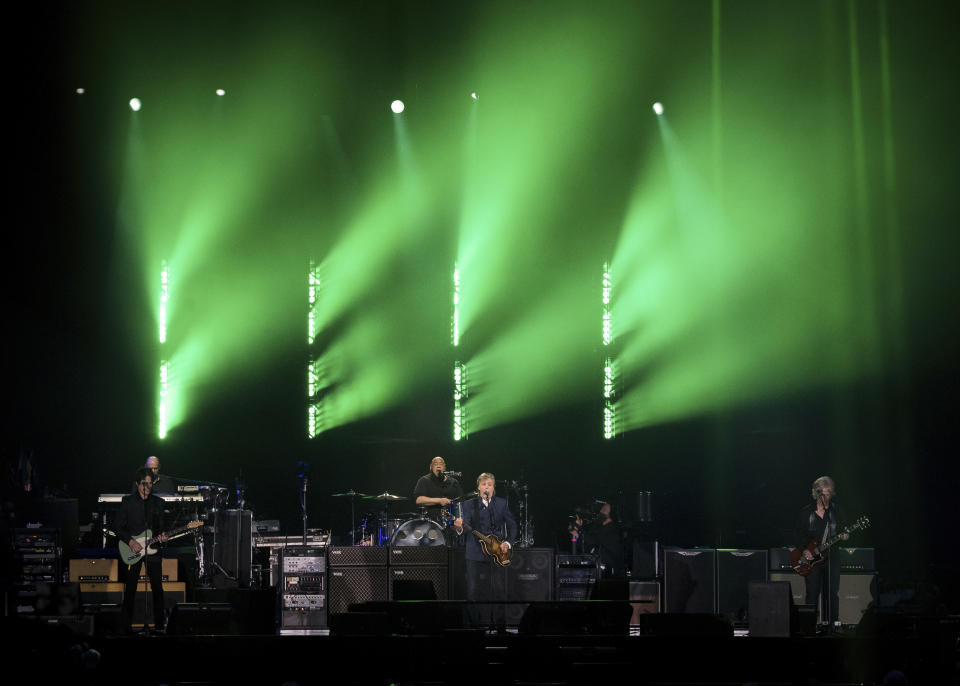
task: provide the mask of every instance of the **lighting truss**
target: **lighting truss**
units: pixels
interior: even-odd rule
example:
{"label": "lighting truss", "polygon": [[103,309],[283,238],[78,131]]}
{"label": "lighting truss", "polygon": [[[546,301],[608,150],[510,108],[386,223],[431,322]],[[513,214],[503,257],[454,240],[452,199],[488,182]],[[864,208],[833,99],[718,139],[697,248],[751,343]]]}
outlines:
{"label": "lighting truss", "polygon": [[467,377],[466,366],[458,360],[454,365],[454,388],[453,397],[454,401],[453,422],[453,437],[455,441],[465,440],[468,436],[468,427],[467,416],[465,408],[465,402],[468,396],[467,387]]}

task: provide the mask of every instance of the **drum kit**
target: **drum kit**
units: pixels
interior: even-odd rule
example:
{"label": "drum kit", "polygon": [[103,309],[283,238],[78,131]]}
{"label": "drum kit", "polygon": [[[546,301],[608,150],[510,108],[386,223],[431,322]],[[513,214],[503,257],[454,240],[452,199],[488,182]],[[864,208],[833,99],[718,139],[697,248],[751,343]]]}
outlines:
{"label": "drum kit", "polygon": [[[454,518],[449,509],[443,508],[439,522],[428,516],[426,508],[400,513],[391,512],[391,508],[410,498],[385,492],[375,495],[368,495],[351,489],[345,492],[330,494],[334,497],[349,498],[351,509],[351,545],[372,546],[382,545],[399,546],[444,546],[447,542],[446,527],[452,524]],[[364,511],[358,523],[357,518],[358,500]],[[370,512],[372,504],[378,506],[377,512]],[[473,493],[456,500],[477,495]]]}

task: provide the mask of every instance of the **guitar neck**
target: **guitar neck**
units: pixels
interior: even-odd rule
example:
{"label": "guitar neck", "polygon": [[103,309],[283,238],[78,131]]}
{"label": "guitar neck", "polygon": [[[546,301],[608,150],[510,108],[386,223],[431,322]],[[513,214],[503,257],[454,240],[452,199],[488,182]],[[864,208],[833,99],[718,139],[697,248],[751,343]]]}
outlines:
{"label": "guitar neck", "polygon": [[153,537],[147,541],[144,547],[149,547],[160,540],[161,536],[166,535],[168,539],[176,537],[195,527],[192,525],[181,527]]}

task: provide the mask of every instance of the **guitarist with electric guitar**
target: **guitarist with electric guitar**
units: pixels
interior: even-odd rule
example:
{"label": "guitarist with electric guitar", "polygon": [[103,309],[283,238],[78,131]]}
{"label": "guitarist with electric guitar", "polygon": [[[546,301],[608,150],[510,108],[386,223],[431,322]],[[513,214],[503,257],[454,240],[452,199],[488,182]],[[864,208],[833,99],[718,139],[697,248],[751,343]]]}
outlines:
{"label": "guitarist with electric guitar", "polygon": [[802,508],[797,521],[795,538],[796,548],[791,555],[791,563],[794,569],[805,578],[805,603],[817,605],[822,595],[821,622],[834,624],[839,618],[839,595],[840,563],[830,548],[834,544],[848,539],[850,531],[868,526],[869,522],[864,517],[851,527],[846,526],[846,517],[836,498],[836,488],[831,476],[822,476],[813,482],[811,490],[812,502]]}
{"label": "guitarist with electric guitar", "polygon": [[476,626],[495,629],[500,632],[506,632],[506,613],[502,601],[506,601],[506,569],[512,558],[512,542],[517,536],[517,524],[509,508],[507,499],[495,495],[495,476],[484,471],[477,479],[477,493],[456,504],[459,514],[453,523],[459,536],[467,532],[465,554],[467,599],[474,603],[469,610],[472,623]]}
{"label": "guitarist with electric guitar", "polygon": [[[154,630],[163,631],[165,623],[161,555],[147,555],[146,539],[141,541],[147,531],[156,532],[164,531],[162,518],[165,501],[152,494],[154,479],[153,471],[143,466],[135,474],[135,491],[123,498],[115,515],[113,528],[121,545],[129,551],[123,561],[126,568],[127,577],[123,599],[123,619],[125,631],[131,632],[136,591],[142,565],[145,561],[153,597]],[[164,532],[155,539],[159,542],[166,542],[168,536]]]}

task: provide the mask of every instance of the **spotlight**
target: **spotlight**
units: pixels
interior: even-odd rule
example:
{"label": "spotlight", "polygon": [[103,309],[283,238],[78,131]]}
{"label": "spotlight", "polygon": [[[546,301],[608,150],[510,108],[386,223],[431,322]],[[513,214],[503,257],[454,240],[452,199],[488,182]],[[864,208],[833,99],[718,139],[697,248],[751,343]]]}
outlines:
{"label": "spotlight", "polygon": [[664,106],[659,102],[655,102],[652,107],[654,112],[657,116],[661,116],[664,111]]}
{"label": "spotlight", "polygon": [[129,105],[132,111],[137,112],[141,109],[141,101],[137,98],[133,98],[129,101]]}
{"label": "spotlight", "polygon": [[85,93],[85,89],[82,87],[78,87],[75,92],[79,95],[81,95]]}
{"label": "spotlight", "polygon": [[221,88],[219,88],[215,90],[216,94],[216,95],[221,97],[225,95],[225,90]]}
{"label": "spotlight", "polygon": [[471,98],[475,100],[478,100],[478,96],[476,92],[472,92],[471,94]]}
{"label": "spotlight", "polygon": [[391,104],[391,109],[395,114],[399,114],[403,112],[405,108],[404,103],[400,100],[394,100]]}

